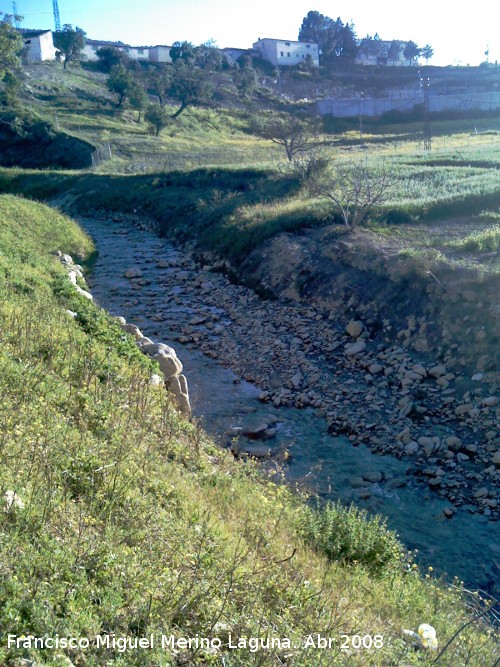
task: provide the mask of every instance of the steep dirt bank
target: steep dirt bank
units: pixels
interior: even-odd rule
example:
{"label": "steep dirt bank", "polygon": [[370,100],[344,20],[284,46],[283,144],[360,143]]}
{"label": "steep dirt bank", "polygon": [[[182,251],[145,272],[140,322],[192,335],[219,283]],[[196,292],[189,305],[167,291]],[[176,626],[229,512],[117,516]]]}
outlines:
{"label": "steep dirt bank", "polygon": [[[438,359],[457,372],[466,375],[482,372],[484,381],[497,382],[499,369],[500,281],[498,274],[480,272],[472,266],[455,268],[447,264],[401,254],[401,246],[388,240],[384,243],[360,232],[355,236],[339,234],[337,227],[309,231],[302,236],[282,234],[263,247],[253,252],[240,270],[242,276],[258,283],[278,297],[313,306],[328,314],[363,320],[371,335],[379,337],[386,342],[397,342],[404,348]],[[492,256],[491,262],[499,259]]]}

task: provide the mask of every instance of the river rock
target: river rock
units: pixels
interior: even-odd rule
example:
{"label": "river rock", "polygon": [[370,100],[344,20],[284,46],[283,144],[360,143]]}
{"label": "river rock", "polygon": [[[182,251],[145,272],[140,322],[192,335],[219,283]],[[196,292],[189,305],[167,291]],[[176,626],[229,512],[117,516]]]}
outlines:
{"label": "river rock", "polygon": [[489,396],[484,398],[481,402],[482,405],[488,407],[492,407],[498,404],[500,400],[497,396]]}
{"label": "river rock", "polygon": [[272,448],[262,444],[242,443],[238,443],[238,447],[241,452],[245,453],[254,458],[261,459],[266,459],[271,457],[272,452]]}
{"label": "river rock", "polygon": [[367,487],[371,485],[371,482],[368,481],[358,476],[356,476],[349,479],[349,482],[352,488],[360,488]]}
{"label": "river rock", "polygon": [[368,472],[363,474],[363,479],[364,479],[372,483],[377,483],[382,481],[383,477],[382,473],[378,471],[370,471]]}
{"label": "river rock", "polygon": [[460,416],[466,415],[467,414],[472,410],[473,406],[471,403],[465,403],[458,405],[455,409],[455,415]]}
{"label": "river rock", "polygon": [[418,445],[423,448],[427,456],[431,456],[434,453],[438,451],[440,447],[440,443],[439,438],[435,437],[422,436],[418,438]]}
{"label": "river rock", "polygon": [[264,437],[264,435],[269,428],[269,424],[265,423],[260,423],[253,425],[244,425],[242,428],[242,435],[250,439],[260,439]]}
{"label": "river rock", "polygon": [[345,347],[345,352],[347,356],[353,356],[365,350],[366,348],[366,343],[363,341],[357,341],[357,342],[350,344]]}
{"label": "river rock", "polygon": [[448,448],[455,452],[459,451],[462,447],[462,441],[458,438],[455,436],[450,436],[446,438],[445,442]]}
{"label": "river rock", "polygon": [[410,441],[409,443],[404,446],[404,450],[407,454],[412,455],[418,453],[419,449],[419,447],[418,443],[414,441]]}
{"label": "river rock", "polygon": [[125,271],[124,276],[129,279],[137,278],[141,278],[143,275],[143,273],[140,267],[136,266],[130,268]]}
{"label": "river rock", "polygon": [[446,374],[446,368],[444,365],[440,364],[429,369],[428,374],[429,375],[435,378],[438,378]]}
{"label": "river rock", "polygon": [[292,385],[294,389],[298,389],[300,386],[302,382],[303,378],[302,373],[298,372],[297,372],[290,378],[290,382]]}
{"label": "river rock", "polygon": [[387,488],[391,490],[398,488],[402,488],[402,487],[406,486],[407,482],[406,478],[402,477],[395,477],[387,482]]}
{"label": "river rock", "polygon": [[351,337],[356,338],[360,336],[364,329],[364,325],[361,321],[357,320],[351,320],[346,327],[346,331]]}

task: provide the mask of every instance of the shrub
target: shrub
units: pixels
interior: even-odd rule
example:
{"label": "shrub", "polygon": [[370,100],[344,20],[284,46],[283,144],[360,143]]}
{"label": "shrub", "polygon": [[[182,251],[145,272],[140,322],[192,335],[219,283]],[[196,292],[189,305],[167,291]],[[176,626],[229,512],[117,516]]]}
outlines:
{"label": "shrub", "polygon": [[148,126],[148,132],[154,136],[158,136],[162,130],[168,125],[170,120],[168,115],[162,107],[156,104],[150,104],[147,109],[144,116]]}
{"label": "shrub", "polygon": [[303,526],[303,537],[318,551],[324,553],[331,561],[340,561],[350,564],[358,563],[363,565],[374,574],[379,574],[400,564],[401,546],[395,533],[387,528],[385,521],[379,516],[368,518],[366,510],[361,510],[352,505],[346,509],[339,503],[328,502],[323,508],[312,508],[305,515]]}

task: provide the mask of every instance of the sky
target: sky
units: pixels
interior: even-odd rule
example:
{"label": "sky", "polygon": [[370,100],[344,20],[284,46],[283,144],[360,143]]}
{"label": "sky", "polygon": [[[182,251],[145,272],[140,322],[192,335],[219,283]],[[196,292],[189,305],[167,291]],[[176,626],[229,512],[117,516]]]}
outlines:
{"label": "sky", "polygon": [[[416,3],[403,0],[135,0],[58,0],[61,23],[82,27],[89,38],[123,42],[138,46],[165,44],[186,40],[196,45],[213,38],[219,47],[249,48],[259,37],[297,40],[302,20],[311,9],[335,19],[339,17],[345,22],[353,22],[358,37],[377,34],[383,39],[414,40],[420,47],[430,43],[434,50],[434,56],[430,63],[436,65],[477,65],[486,59],[485,53],[489,48],[489,62],[500,61],[500,3],[493,0],[479,0],[464,3],[457,0],[420,0]],[[25,16],[22,27],[54,29],[52,0],[16,0],[18,14]],[[12,0],[0,0],[0,11],[12,14]]]}

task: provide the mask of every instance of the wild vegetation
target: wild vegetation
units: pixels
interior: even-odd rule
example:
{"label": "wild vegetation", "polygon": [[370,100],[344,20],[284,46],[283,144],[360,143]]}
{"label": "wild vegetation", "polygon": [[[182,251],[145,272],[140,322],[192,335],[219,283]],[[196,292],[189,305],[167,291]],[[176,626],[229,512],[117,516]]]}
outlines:
{"label": "wild vegetation", "polygon": [[[0,197],[0,331],[1,401],[0,486],[3,506],[0,515],[1,573],[0,583],[1,635],[78,637],[89,638],[89,648],[50,649],[18,648],[1,643],[0,662],[11,667],[26,659],[43,665],[105,665],[207,664],[256,665],[365,665],[433,664],[435,657],[417,651],[402,640],[401,626],[412,628],[431,618],[444,651],[439,665],[492,665],[495,648],[494,636],[482,620],[480,598],[465,599],[458,589],[424,576],[381,520],[369,519],[357,510],[332,505],[323,510],[310,506],[280,483],[279,475],[264,476],[253,465],[239,463],[212,443],[195,423],[182,420],[163,389],[148,384],[154,368],[112,319],[73,290],[54,252],[60,249],[84,260],[94,253],[93,245],[71,220],[44,206],[8,195]],[[110,650],[97,646],[96,637],[137,637],[155,635],[221,637],[221,649],[153,649],[142,652]],[[250,646],[230,650],[226,645],[230,634],[234,637],[287,637],[292,648],[253,651]],[[341,650],[342,635],[381,635],[376,648]],[[329,651],[303,647],[305,638],[316,632],[336,639]]]}

